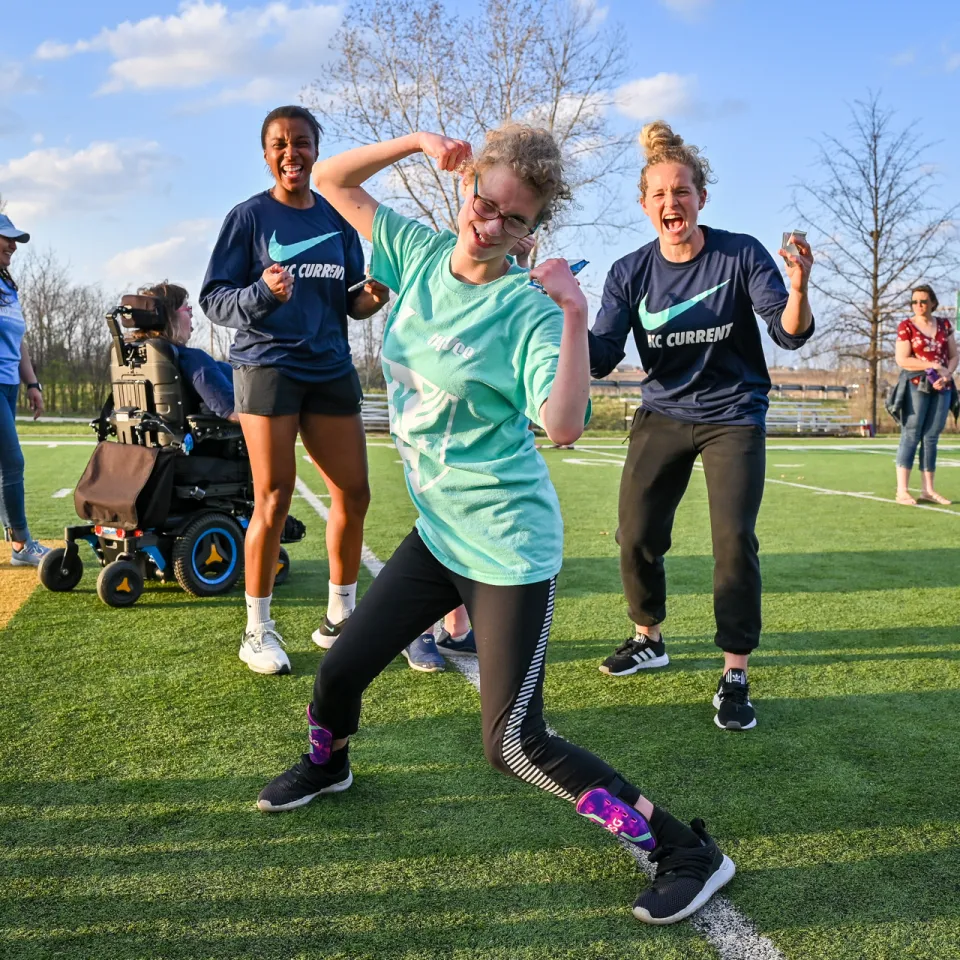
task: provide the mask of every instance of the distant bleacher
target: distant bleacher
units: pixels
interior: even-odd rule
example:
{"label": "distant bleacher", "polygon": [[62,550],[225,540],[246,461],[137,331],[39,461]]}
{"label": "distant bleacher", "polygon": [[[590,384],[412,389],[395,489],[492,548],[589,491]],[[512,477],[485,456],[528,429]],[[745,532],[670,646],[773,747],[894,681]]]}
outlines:
{"label": "distant bleacher", "polygon": [[[766,421],[768,435],[831,436],[870,435],[869,423],[848,413],[845,402],[857,393],[857,386],[776,383],[771,385],[770,402]],[[592,380],[590,389],[597,394],[615,396],[624,403],[624,425],[629,428],[637,409],[642,403],[641,380]],[[788,394],[800,394],[800,399],[788,399]]]}

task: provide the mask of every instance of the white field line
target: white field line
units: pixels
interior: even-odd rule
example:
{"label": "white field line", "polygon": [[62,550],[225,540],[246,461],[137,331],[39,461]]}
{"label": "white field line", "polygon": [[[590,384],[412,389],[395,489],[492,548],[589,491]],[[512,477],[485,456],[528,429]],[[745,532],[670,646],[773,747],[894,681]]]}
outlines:
{"label": "white field line", "polygon": [[[743,915],[724,897],[714,896],[704,907],[690,918],[690,923],[715,949],[722,960],[786,960],[769,939],[759,934],[750,921]],[[455,668],[464,675],[479,694],[480,688],[479,664],[475,656],[459,655],[448,658]],[[330,511],[298,476],[295,487],[325,522]],[[622,840],[620,845],[633,856],[642,872],[652,879],[656,870],[644,853]],[[374,578],[383,568],[383,564],[364,542],[362,549],[362,563]],[[552,736],[557,732],[548,727]]]}
{"label": "white field line", "polygon": [[65,498],[73,492],[74,488],[63,488],[52,494],[52,498]]}
{"label": "white field line", "polygon": [[[808,490],[823,495],[844,496],[895,505],[900,507],[912,505],[899,504],[893,499],[880,497],[866,492],[842,491],[766,477],[765,483],[784,485],[800,489]],[[624,463],[624,458],[619,458],[606,454],[597,454],[597,456],[607,456],[607,460],[588,460],[577,458],[564,458],[563,462],[575,465],[594,465]],[[930,512],[938,512],[960,518],[960,511],[955,511],[940,507],[917,503],[912,507]],[[694,470],[703,471],[701,463],[695,463]]]}
{"label": "white field line", "polygon": [[[297,477],[295,486],[297,491],[326,523],[329,517],[329,509],[301,478]],[[372,576],[377,576],[383,567],[382,563],[364,542],[362,546],[361,560]]]}

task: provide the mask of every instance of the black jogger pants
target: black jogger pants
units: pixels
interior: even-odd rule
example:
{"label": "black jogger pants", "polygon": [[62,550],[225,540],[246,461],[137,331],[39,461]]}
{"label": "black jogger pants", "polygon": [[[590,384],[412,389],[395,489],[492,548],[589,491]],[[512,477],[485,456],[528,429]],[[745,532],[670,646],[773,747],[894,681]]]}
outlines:
{"label": "black jogger pants", "polygon": [[635,416],[620,487],[619,515],[622,579],[632,621],[641,626],[653,626],[666,618],[666,587],[664,557],[671,545],[671,534],[676,510],[685,492],[698,454],[701,458],[707,486],[714,559],[714,610],[717,629],[714,642],[726,652],[746,655],[758,646],[761,628],[761,578],[755,527],[763,493],[765,470],[765,431],[757,426],[688,423],[642,409]]}
{"label": "black jogger pants", "polygon": [[495,768],[572,802],[584,791],[601,785],[633,805],[641,793],[596,756],[547,731],[544,719],[542,695],[546,649],[554,605],[555,579],[519,586],[494,586],[470,580],[448,570],[431,554],[415,529],[407,536],[372,583],[319,667],[315,683],[311,715],[338,740],[357,732],[363,691],[408,644],[461,602],[466,606],[475,633],[480,671],[484,754]]}

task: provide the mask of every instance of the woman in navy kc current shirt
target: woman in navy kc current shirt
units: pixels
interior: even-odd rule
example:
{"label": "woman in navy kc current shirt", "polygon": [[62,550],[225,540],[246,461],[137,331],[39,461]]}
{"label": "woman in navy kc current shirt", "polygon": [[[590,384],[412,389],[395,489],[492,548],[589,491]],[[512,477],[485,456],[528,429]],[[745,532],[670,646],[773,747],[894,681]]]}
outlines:
{"label": "woman in navy kc current shirt", "polygon": [[636,633],[599,666],[601,671],[618,677],[669,663],[660,627],[667,613],[663,555],[668,551],[675,512],[686,489],[697,456],[701,456],[707,486],[715,562],[714,579],[715,642],[725,653],[725,667],[714,698],[715,723],[723,729],[746,730],[757,723],[748,695],[747,666],[749,654],[758,645],[761,626],[761,582],[755,526],[763,491],[765,466],[765,418],[770,384],[755,313],[765,321],[771,338],[783,349],[799,349],[814,331],[807,290],[812,258],[809,246],[797,240],[795,254],[780,250],[787,264],[789,293],[774,261],[756,238],[699,225],[698,216],[706,201],[711,167],[696,147],[687,144],[661,120],[643,127],[640,138],[646,161],[640,179],[640,202],[659,237],[614,264],[607,276],[600,313],[589,337],[592,375],[605,377],[623,357],[625,341],[632,330],[646,375],[642,406],[634,419],[620,491],[619,528],[622,579]]}
{"label": "woman in navy kc current shirt", "polygon": [[239,654],[253,672],[289,673],[290,665],[269,610],[282,533],[296,479],[296,440],[298,432],[330,491],[331,501],[326,537],[330,568],[329,603],[324,621],[312,637],[319,646],[330,647],[354,607],[365,514],[369,501],[365,439],[360,413],[362,392],[347,340],[347,316],[362,320],[387,303],[388,289],[372,281],[351,292],[364,278],[364,262],[358,234],[310,185],[310,173],[317,158],[321,128],[311,113],[298,105],[271,110],[261,128],[261,143],[275,186],[238,205],[228,214],[210,260],[200,297],[201,308],[211,321],[237,330],[231,353],[236,401],[253,472],[255,508],[245,539],[247,624]]}

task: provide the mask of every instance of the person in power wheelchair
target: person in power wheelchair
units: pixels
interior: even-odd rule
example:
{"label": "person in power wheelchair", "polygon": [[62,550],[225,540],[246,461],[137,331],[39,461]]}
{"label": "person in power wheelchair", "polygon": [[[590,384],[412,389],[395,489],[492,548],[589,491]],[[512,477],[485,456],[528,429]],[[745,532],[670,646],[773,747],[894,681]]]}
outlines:
{"label": "person in power wheelchair", "polygon": [[[37,570],[40,581],[51,591],[73,590],[84,573],[78,543],[89,543],[102,567],[97,583],[98,596],[110,606],[129,607],[140,597],[146,579],[173,580],[194,596],[215,596],[231,590],[243,573],[243,539],[254,505],[250,466],[242,433],[234,415],[231,383],[215,360],[202,351],[185,346],[192,326],[184,288],[163,283],[126,297],[106,316],[111,335],[111,395],[93,424],[99,442],[75,491],[75,511],[87,523],[65,529],[65,546],[51,551]],[[303,524],[291,517],[284,530],[283,543],[297,542],[306,534]],[[281,549],[276,582],[283,583],[289,572],[289,556]]]}

